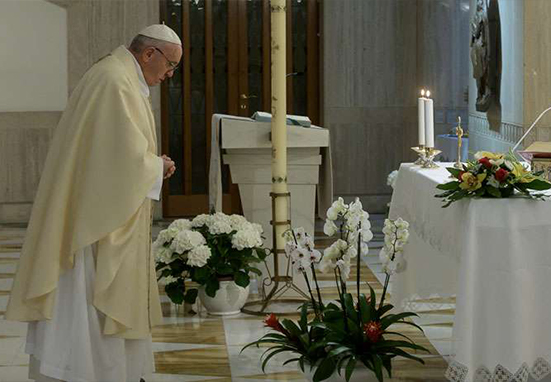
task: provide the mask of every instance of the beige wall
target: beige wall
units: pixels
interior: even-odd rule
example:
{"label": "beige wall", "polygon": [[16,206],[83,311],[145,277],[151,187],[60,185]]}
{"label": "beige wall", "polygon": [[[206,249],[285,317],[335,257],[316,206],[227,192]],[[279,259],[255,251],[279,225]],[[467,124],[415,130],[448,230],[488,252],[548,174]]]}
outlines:
{"label": "beige wall", "polygon": [[[68,76],[67,81],[69,93],[73,89],[87,69],[100,58],[121,44],[127,44],[136,33],[147,25],[159,22],[159,0],[123,0],[115,1],[93,0],[53,0],[50,2],[66,10],[67,15],[68,53]],[[46,110],[42,112],[25,110],[18,112],[0,112],[0,222],[27,222],[30,210],[51,137],[60,116],[59,112]],[[160,95],[158,87],[152,92],[153,102],[159,129],[160,125]],[[28,92],[33,92],[33,83],[25,83],[20,86]],[[5,78],[0,77],[0,83],[4,82]],[[155,215],[160,217],[160,208]]]}
{"label": "beige wall", "polygon": [[[524,92],[525,96],[524,103],[524,129],[528,128],[542,111],[551,106],[551,0],[531,0],[525,2],[524,19]],[[543,119],[538,122],[537,128],[534,133],[529,135],[525,142],[525,148],[534,141],[551,141],[551,113],[548,113]]]}
{"label": "beige wall", "polygon": [[65,9],[41,0],[27,0],[23,1],[9,0],[0,1],[0,56],[0,78],[2,78],[0,96],[0,112],[13,111],[36,111],[63,110],[66,104],[68,91],[67,82],[67,14]]}
{"label": "beige wall", "polygon": [[359,196],[371,212],[384,212],[392,190],[386,185],[387,174],[404,162],[414,159],[410,147],[417,143],[417,98],[421,87],[429,87],[434,94],[436,133],[448,132],[458,115],[466,116],[468,107],[464,97],[468,82],[468,0],[345,0],[323,0],[323,84],[324,126],[331,129],[335,176],[335,194],[349,198]]}

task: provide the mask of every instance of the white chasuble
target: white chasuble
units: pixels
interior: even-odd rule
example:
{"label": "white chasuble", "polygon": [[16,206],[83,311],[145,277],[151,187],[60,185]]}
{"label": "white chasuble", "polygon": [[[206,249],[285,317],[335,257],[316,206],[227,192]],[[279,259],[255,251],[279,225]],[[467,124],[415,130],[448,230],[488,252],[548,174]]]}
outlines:
{"label": "white chasuble", "polygon": [[151,251],[152,198],[158,200],[162,175],[162,161],[157,155],[154,119],[148,98],[141,93],[140,73],[130,52],[121,46],[96,64],[86,73],[73,93],[56,130],[42,174],[6,314],[6,319],[31,322],[26,350],[32,355],[31,372],[69,381],[139,381],[139,377],[152,371],[151,327],[163,323],[154,263]]}

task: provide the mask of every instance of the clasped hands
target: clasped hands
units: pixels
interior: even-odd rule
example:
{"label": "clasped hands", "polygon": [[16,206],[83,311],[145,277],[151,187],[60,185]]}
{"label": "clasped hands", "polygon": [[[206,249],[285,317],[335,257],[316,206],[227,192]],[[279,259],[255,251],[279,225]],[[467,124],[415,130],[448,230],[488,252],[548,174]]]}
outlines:
{"label": "clasped hands", "polygon": [[166,155],[162,155],[161,157],[163,160],[163,169],[164,179],[168,179],[169,178],[173,175],[176,170],[175,162],[171,160],[171,158]]}

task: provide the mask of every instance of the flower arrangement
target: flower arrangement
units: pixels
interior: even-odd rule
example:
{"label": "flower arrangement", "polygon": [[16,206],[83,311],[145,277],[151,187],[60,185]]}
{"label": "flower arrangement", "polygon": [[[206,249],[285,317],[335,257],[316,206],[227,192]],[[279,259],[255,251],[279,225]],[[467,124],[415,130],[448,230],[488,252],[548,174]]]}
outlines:
{"label": "flower arrangement", "polygon": [[199,291],[195,288],[186,288],[184,280],[188,278],[205,287],[206,294],[213,298],[219,288],[219,279],[232,279],[238,285],[242,287],[248,286],[250,282],[249,273],[262,274],[253,264],[261,262],[265,259],[266,255],[262,245],[262,227],[258,224],[248,222],[242,215],[226,215],[222,213],[216,213],[210,215],[202,214],[190,221],[186,219],[175,220],[168,228],[160,232],[156,240],[153,244],[153,250],[156,262],[156,269],[159,275],[159,279],[164,279],[166,292],[173,303],[181,305],[184,301],[191,304],[195,302]]}
{"label": "flower arrangement", "polygon": [[393,170],[395,171],[390,172],[387,177],[387,185],[391,187],[393,189],[395,188],[396,182],[398,175],[399,171],[397,170]]}
{"label": "flower arrangement", "polygon": [[[272,346],[263,355],[262,370],[276,354],[287,352],[297,355],[285,363],[297,362],[303,372],[313,372],[313,381],[323,381],[336,374],[344,376],[348,382],[360,365],[374,373],[378,381],[383,381],[383,368],[391,377],[392,359],[400,356],[424,363],[422,359],[406,350],[429,351],[402,334],[392,331],[392,326],[399,323],[422,329],[406,319],[417,314],[407,312],[391,315],[393,306],[384,302],[391,274],[405,270],[406,262],[403,257],[403,248],[408,239],[408,223],[401,219],[385,221],[385,245],[380,254],[386,274],[386,278],[381,299],[377,301],[376,294],[370,285],[370,296],[360,293],[360,276],[361,256],[368,253],[367,243],[373,238],[368,214],[357,199],[348,206],[340,197],[328,210],[324,230],[329,237],[338,236],[337,240],[321,254],[316,250],[310,237],[300,228],[286,233],[287,241],[286,250],[296,270],[303,274],[310,296],[310,301],[302,305],[299,322],[287,319],[279,320],[273,313],[265,319],[265,325],[273,330],[258,340],[246,346],[243,350],[254,345],[268,344]],[[338,301],[325,303],[322,298],[316,274],[318,270],[325,273],[333,273],[338,291]],[[357,296],[348,292],[347,282],[353,259],[357,266]],[[313,280],[307,274],[310,269]],[[313,309],[313,315],[309,315],[309,309]]]}
{"label": "flower arrangement", "polygon": [[444,198],[444,208],[456,201],[470,197],[507,198],[513,195],[516,191],[522,195],[532,198],[543,198],[543,194],[533,194],[530,190],[546,190],[551,188],[551,183],[540,176],[541,172],[529,172],[518,159],[511,153],[507,155],[484,151],[480,151],[475,154],[475,160],[462,165],[464,169],[446,168],[456,180],[436,186],[445,192],[435,196]]}

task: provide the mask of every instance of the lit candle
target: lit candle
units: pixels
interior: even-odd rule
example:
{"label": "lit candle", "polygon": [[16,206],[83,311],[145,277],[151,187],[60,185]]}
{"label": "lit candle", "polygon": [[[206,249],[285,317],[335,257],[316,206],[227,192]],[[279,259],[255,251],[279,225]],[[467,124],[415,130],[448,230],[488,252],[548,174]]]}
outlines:
{"label": "lit candle", "polygon": [[434,148],[434,112],[433,101],[430,97],[430,91],[426,91],[425,110],[425,141],[426,147]]}
{"label": "lit candle", "polygon": [[425,99],[426,101],[425,94],[425,89],[421,90],[421,96],[418,100],[418,143],[420,147],[426,146],[425,145]]}

